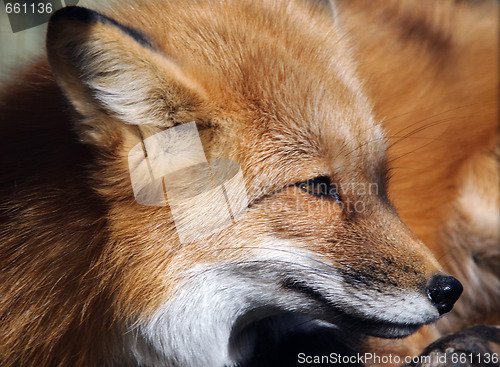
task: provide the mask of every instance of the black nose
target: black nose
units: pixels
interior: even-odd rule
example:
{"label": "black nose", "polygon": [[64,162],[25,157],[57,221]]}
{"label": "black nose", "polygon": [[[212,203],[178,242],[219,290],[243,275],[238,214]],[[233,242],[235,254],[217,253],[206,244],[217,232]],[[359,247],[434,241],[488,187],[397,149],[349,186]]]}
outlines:
{"label": "black nose", "polygon": [[463,286],[458,280],[451,276],[436,275],[431,280],[427,288],[428,297],[438,310],[440,315],[448,312],[452,309],[454,304],[460,296],[463,290]]}

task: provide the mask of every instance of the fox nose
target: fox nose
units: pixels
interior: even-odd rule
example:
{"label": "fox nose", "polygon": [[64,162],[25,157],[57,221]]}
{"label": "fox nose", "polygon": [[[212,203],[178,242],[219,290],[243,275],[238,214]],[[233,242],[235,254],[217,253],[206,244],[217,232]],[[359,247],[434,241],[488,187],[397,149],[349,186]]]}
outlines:
{"label": "fox nose", "polygon": [[437,309],[440,315],[448,312],[452,309],[454,304],[460,296],[463,290],[462,284],[455,278],[451,276],[435,275],[431,280],[427,288],[428,297]]}

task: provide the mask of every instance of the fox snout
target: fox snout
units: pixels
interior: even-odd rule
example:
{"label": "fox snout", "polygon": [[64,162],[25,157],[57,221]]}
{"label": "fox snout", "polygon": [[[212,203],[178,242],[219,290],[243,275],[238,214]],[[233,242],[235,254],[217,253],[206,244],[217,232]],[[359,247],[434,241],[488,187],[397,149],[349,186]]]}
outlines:
{"label": "fox snout", "polygon": [[427,294],[431,302],[437,309],[440,315],[442,315],[450,311],[455,303],[459,298],[463,290],[462,284],[455,278],[451,276],[441,275],[437,275],[432,278],[427,287]]}
{"label": "fox snout", "polygon": [[[295,281],[290,289],[301,294],[306,298],[313,299],[325,309],[326,320],[373,335],[389,338],[403,337],[416,331],[420,326],[434,322],[442,315],[451,310],[463,291],[463,287],[457,279],[444,273],[442,268],[428,248],[417,238],[401,220],[389,204],[382,204],[372,201],[370,206],[376,210],[353,214],[348,220],[340,220],[320,223],[313,231],[301,231],[310,235],[302,239],[313,252],[308,255],[318,260],[308,265],[316,272],[301,272],[296,270],[293,274],[289,274]],[[296,259],[296,263],[303,263],[305,259]],[[299,192],[300,198],[310,198]],[[370,203],[371,198],[366,198],[365,202]],[[308,226],[314,226],[313,222],[308,222]],[[321,307],[315,304],[314,309]],[[321,214],[319,210],[315,218]],[[314,256],[321,253],[322,257]]]}

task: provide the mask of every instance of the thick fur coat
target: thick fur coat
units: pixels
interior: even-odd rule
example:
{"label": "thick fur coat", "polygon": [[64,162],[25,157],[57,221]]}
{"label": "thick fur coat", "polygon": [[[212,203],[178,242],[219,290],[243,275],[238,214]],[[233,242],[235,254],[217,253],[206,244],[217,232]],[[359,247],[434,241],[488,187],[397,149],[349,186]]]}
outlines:
{"label": "thick fur coat", "polygon": [[[353,347],[383,353],[415,354],[440,335],[477,323],[498,323],[500,296],[499,255],[498,130],[498,2],[340,0],[334,9],[329,2],[250,0],[124,2],[99,13],[81,8],[68,8],[55,14],[48,25],[47,59],[36,60],[1,90],[0,183],[0,357],[1,366],[231,366],[252,364],[264,330],[272,330],[271,346],[292,330],[325,331],[347,354]],[[181,244],[169,207],[142,206],[134,199],[127,157],[132,148],[154,134],[195,121],[207,159],[230,158],[241,165],[250,207],[240,220],[214,234]],[[460,280],[466,288],[453,313],[411,336],[388,345],[385,338],[404,337],[437,320],[441,312],[429,295],[431,281],[446,271]],[[307,189],[317,177],[331,190],[326,195]],[[371,190],[348,190],[353,182]],[[196,183],[179,181],[188,188]]]}

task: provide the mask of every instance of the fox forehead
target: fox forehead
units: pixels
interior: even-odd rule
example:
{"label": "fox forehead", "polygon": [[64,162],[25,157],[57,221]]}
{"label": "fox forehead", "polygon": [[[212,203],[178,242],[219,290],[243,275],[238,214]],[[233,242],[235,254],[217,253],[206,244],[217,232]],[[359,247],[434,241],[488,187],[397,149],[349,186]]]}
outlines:
{"label": "fox forehead", "polygon": [[[385,150],[383,132],[372,119],[370,103],[364,97],[361,84],[355,76],[355,63],[347,56],[351,53],[346,43],[346,35],[337,27],[333,27],[331,19],[307,2],[261,1],[258,5],[248,0],[230,0],[223,2],[200,1],[195,4],[188,2],[179,7],[176,2],[154,3],[113,15],[121,22],[144,31],[161,51],[172,57],[203,86],[212,102],[213,119],[226,129],[232,156],[241,163],[249,176],[263,175],[270,181],[287,182],[338,171],[348,163],[360,171],[379,166]],[[369,172],[368,177],[376,176],[375,172]],[[150,22],[159,18],[162,22]],[[268,167],[271,161],[274,168]]]}

